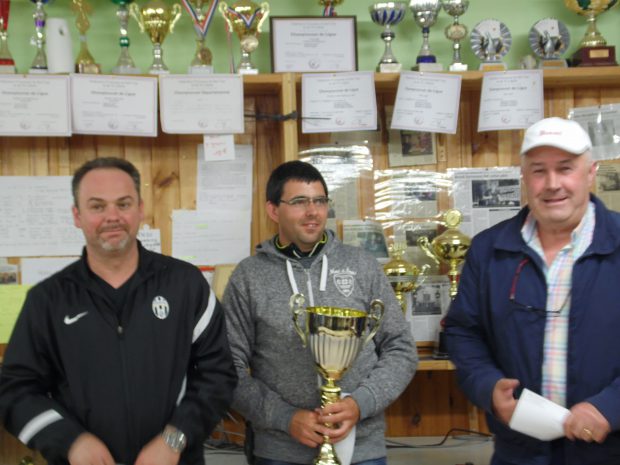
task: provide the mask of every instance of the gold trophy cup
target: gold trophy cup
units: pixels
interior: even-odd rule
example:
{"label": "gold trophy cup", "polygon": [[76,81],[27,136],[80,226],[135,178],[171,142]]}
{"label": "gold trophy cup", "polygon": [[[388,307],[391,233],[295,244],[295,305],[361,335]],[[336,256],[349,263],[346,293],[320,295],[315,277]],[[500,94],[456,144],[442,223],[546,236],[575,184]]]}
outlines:
{"label": "gold trophy cup", "polygon": [[171,8],[162,0],[150,0],[141,8],[135,3],[130,4],[130,14],[138,23],[141,31],[147,33],[153,45],[153,62],[149,70],[149,74],[167,74],[169,71],[163,60],[163,55],[162,44],[168,33],[172,33],[175,25],[181,15],[181,6],[176,2]]}
{"label": "gold trophy cup", "polygon": [[258,5],[250,0],[239,0],[229,6],[226,2],[220,2],[219,7],[220,11],[228,26],[229,30],[234,31],[237,35],[240,41],[241,53],[241,59],[237,69],[238,74],[258,74],[258,69],[253,66],[251,60],[251,53],[256,50],[259,44],[258,37],[261,31],[262,26],[269,14],[269,5],[266,1]]}
{"label": "gold trophy cup", "polygon": [[[334,307],[308,307],[304,308],[305,298],[302,294],[294,294],[290,300],[290,307],[293,317],[294,327],[301,339],[304,347],[308,345],[313,356],[317,370],[326,382],[321,387],[321,407],[337,402],[340,398],[341,388],[336,385],[346,371],[353,363],[364,345],[373,338],[380,326],[384,311],[384,304],[379,300],[372,300],[368,313],[362,310]],[[341,465],[329,437],[325,436],[318,455],[314,461],[314,465]],[[299,323],[299,319],[305,312],[305,323],[302,329]]]}
{"label": "gold trophy cup", "polygon": [[584,2],[579,0],[564,0],[565,6],[570,10],[587,18],[588,27],[585,34],[580,43],[579,48],[572,58],[572,66],[605,66],[616,65],[614,46],[607,46],[607,42],[598,30],[596,24],[596,17],[613,7],[619,0],[592,0],[588,2]]}
{"label": "gold trophy cup", "polygon": [[401,243],[395,243],[390,245],[390,250],[391,260],[384,265],[383,269],[395,293],[395,295],[401,306],[403,313],[406,313],[406,306],[405,293],[414,293],[422,282],[422,278],[430,267],[427,263],[420,268],[415,265],[404,260],[403,257],[405,250],[405,245]]}
{"label": "gold trophy cup", "polygon": [[92,7],[84,0],[72,0],[73,5],[72,8],[76,14],[76,26],[80,34],[80,50],[76,59],[76,72],[80,73],[95,74],[101,74],[101,69],[100,65],[96,63],[88,48],[86,37],[86,33],[90,27],[90,23],[87,15],[92,11]]}
{"label": "gold trophy cup", "polygon": [[456,209],[446,211],[443,217],[443,223],[447,228],[444,232],[429,242],[427,237],[423,236],[418,239],[417,244],[425,254],[438,264],[443,263],[450,265],[448,274],[450,281],[450,296],[453,300],[457,293],[459,277],[460,273],[458,268],[463,261],[471,243],[471,239],[457,229],[461,222],[462,218],[462,214]]}

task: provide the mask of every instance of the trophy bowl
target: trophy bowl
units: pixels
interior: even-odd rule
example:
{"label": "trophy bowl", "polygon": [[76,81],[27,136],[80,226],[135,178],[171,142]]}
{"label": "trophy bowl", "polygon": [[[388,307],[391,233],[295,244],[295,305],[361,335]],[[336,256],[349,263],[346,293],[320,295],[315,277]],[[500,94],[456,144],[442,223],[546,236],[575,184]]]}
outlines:
{"label": "trophy bowl", "polygon": [[447,210],[443,217],[443,223],[447,228],[444,232],[430,241],[424,235],[418,239],[417,244],[425,254],[438,264],[443,263],[449,265],[448,275],[450,280],[450,296],[453,300],[457,296],[458,283],[460,274],[458,268],[460,264],[464,262],[468,250],[471,244],[471,239],[457,229],[460,224],[462,219],[462,214],[456,209]]}
{"label": "trophy bowl", "polygon": [[[312,306],[304,308],[305,298],[302,294],[294,294],[291,298],[289,304],[292,314],[294,328],[300,337],[304,346],[308,346],[315,362],[315,367],[325,381],[321,386],[321,407],[337,402],[340,398],[341,388],[335,384],[353,363],[364,345],[371,340],[379,329],[384,312],[384,304],[379,300],[372,300],[369,312],[355,309],[325,306],[317,307]],[[324,436],[318,455],[313,464],[318,465],[336,465],[340,464],[333,446],[328,437]],[[304,326],[300,326],[299,318],[305,314]]]}
{"label": "trophy bowl", "polygon": [[405,16],[407,7],[406,2],[379,2],[371,5],[369,8],[370,15],[373,22],[384,27],[381,37],[385,43],[385,47],[383,55],[377,67],[377,71],[382,72],[399,72],[401,68],[400,64],[397,60],[392,51],[391,44],[395,37],[395,33],[390,28],[400,23]]}
{"label": "trophy bowl", "polygon": [[241,59],[237,69],[239,74],[258,74],[258,69],[254,67],[251,61],[251,53],[259,46],[258,36],[261,31],[262,26],[269,14],[270,9],[268,3],[264,2],[259,5],[250,0],[239,0],[229,6],[227,2],[220,2],[219,7],[220,11],[226,22],[230,30],[235,32],[240,41],[241,53]]}
{"label": "trophy bowl", "polygon": [[607,43],[596,27],[596,17],[613,7],[619,0],[564,0],[565,6],[570,10],[587,18],[588,27],[586,32],[580,43],[580,47],[590,47],[605,46]]}
{"label": "trophy bowl", "polygon": [[181,7],[177,2],[170,7],[162,0],[150,0],[141,8],[135,3],[130,4],[130,14],[138,23],[141,31],[147,33],[153,45],[153,62],[149,70],[149,74],[156,74],[167,73],[168,69],[163,60],[163,55],[162,44],[168,33],[172,33],[175,25],[181,15]]}
{"label": "trophy bowl", "polygon": [[390,261],[383,266],[384,273],[393,289],[396,297],[400,304],[404,314],[406,310],[405,294],[415,292],[422,281],[422,279],[430,267],[428,264],[424,264],[422,268],[418,268],[415,264],[407,262],[403,257],[406,246],[400,243],[395,243],[390,246],[390,253],[391,257]]}
{"label": "trophy bowl", "polygon": [[[437,61],[435,56],[430,49],[429,38],[430,29],[435,23],[441,7],[439,0],[410,0],[409,6],[413,14],[416,24],[422,28],[423,42],[419,53],[416,59],[417,65],[430,63],[435,64]],[[432,67],[427,70],[438,70]],[[421,71],[425,69],[420,68]]]}
{"label": "trophy bowl", "polygon": [[461,46],[460,41],[464,39],[467,35],[468,31],[467,27],[459,22],[459,17],[463,15],[467,10],[469,6],[469,0],[441,0],[441,4],[444,10],[449,15],[453,17],[453,23],[447,26],[444,31],[445,37],[452,41],[453,41],[453,61],[449,67],[450,71],[466,71],[468,68],[467,64],[462,63],[461,58]]}

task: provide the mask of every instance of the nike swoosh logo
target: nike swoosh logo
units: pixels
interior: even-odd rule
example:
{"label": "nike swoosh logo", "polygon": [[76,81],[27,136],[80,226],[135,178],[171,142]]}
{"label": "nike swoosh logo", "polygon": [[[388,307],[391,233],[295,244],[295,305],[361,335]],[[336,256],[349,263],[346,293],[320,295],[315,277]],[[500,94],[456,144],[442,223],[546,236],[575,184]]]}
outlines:
{"label": "nike swoosh logo", "polygon": [[68,315],[65,316],[64,321],[65,325],[70,325],[75,323],[80,319],[88,314],[88,311],[77,314],[73,317],[69,317]]}

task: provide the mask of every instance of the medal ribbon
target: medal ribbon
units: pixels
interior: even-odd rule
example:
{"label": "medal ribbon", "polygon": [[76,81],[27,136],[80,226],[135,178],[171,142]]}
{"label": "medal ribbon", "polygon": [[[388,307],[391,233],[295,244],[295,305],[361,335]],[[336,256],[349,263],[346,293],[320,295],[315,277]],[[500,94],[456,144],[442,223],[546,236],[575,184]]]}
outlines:
{"label": "medal ribbon", "polygon": [[207,32],[210,25],[219,2],[219,0],[211,0],[211,3],[203,19],[200,21],[200,14],[188,0],[182,0],[182,3],[186,10],[192,18],[195,31],[202,38],[206,37]]}
{"label": "medal ribbon", "polygon": [[260,14],[261,17],[263,12],[261,7],[255,9],[252,15],[248,18],[242,14],[229,7],[228,11],[231,15],[235,16],[243,21],[248,29],[250,28],[254,21]]}

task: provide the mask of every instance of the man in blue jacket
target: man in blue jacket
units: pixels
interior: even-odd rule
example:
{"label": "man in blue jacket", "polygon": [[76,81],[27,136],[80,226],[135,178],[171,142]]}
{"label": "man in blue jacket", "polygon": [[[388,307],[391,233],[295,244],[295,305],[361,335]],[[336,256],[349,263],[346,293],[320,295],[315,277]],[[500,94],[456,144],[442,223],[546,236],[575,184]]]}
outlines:
{"label": "man in blue jacket", "polygon": [[33,287],[29,292],[7,347],[0,379],[0,421],[25,444],[40,451],[50,465],[178,465],[204,465],[203,442],[225,413],[231,401],[236,375],[227,339],[223,312],[214,294],[198,269],[191,264],[145,250],[136,239],[144,208],[140,193],[140,174],[130,162],[115,158],[98,158],[85,163],[75,173],[72,184],[74,197],[73,216],[75,225],[84,233],[86,244],[81,259]]}
{"label": "man in blue jacket", "polygon": [[[446,319],[446,332],[449,351],[456,366],[461,387],[473,402],[486,411],[489,427],[497,437],[492,465],[587,465],[620,463],[620,316],[620,215],[610,211],[589,191],[595,179],[596,165],[591,156],[592,145],[588,134],[575,122],[558,118],[547,118],[536,123],[526,131],[521,149],[523,182],[527,191],[527,206],[516,216],[481,233],[474,238],[464,266],[457,296]],[[570,412],[563,425],[565,437],[551,441],[542,441],[512,430],[508,425],[524,387],[568,408]]]}

